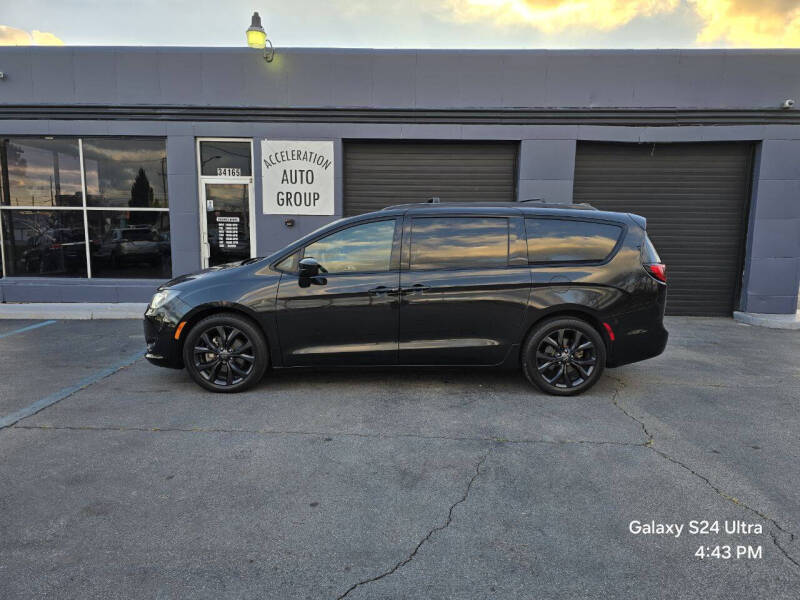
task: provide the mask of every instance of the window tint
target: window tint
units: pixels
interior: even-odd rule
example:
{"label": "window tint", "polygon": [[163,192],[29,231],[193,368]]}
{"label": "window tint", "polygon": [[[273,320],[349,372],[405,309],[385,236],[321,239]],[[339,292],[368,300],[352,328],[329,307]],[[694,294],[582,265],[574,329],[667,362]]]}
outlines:
{"label": "window tint", "polygon": [[0,168],[3,176],[0,180],[1,197],[0,202],[4,205],[29,207],[74,206],[80,207],[83,203],[82,196],[78,139],[12,138],[0,140]]}
{"label": "window tint", "polygon": [[167,188],[166,150],[165,141],[160,139],[83,138],[84,165],[86,176],[87,205],[91,207],[138,207],[161,208],[167,207]]}
{"label": "window tint", "polygon": [[[17,276],[36,275],[51,277],[112,277],[171,278],[166,152],[165,139],[134,137],[120,138],[36,137],[0,137],[0,214],[4,255],[4,274]],[[81,160],[85,176],[81,177]]]}
{"label": "window tint", "polygon": [[607,258],[617,243],[622,230],[619,226],[593,222],[552,219],[526,219],[526,227],[528,242],[528,260],[535,263],[556,262],[601,261]]}
{"label": "window tint", "polygon": [[42,276],[87,277],[86,250],[82,210],[3,210],[0,215],[2,221],[6,275],[19,277],[30,276]]}
{"label": "window tint", "polygon": [[201,175],[206,176],[251,176],[251,147],[249,142],[213,141],[200,141]]}
{"label": "window tint", "polygon": [[488,217],[448,217],[426,218],[413,218],[412,225],[410,269],[417,270],[492,267],[506,267],[508,262],[508,220],[504,218]]}
{"label": "window tint", "polygon": [[654,246],[651,241],[647,235],[645,235],[644,242],[642,249],[642,263],[647,264],[660,263],[661,260]]}
{"label": "window tint", "polygon": [[298,266],[299,252],[294,252],[289,256],[276,265],[275,264],[275,268],[281,271],[288,273],[293,273],[297,272]]}
{"label": "window tint", "polygon": [[107,211],[88,211],[88,219],[92,276],[97,277],[130,278],[169,278],[171,274],[171,263],[169,213],[162,211]]}
{"label": "window tint", "polygon": [[353,272],[381,272],[389,270],[395,227],[395,220],[368,223],[352,227],[335,233],[305,247],[304,257],[313,257],[331,274]]}

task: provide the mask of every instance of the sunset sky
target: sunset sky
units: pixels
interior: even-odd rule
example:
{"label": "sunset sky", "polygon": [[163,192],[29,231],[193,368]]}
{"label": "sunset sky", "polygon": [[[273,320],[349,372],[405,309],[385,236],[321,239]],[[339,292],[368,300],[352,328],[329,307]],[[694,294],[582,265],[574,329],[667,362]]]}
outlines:
{"label": "sunset sky", "polygon": [[0,44],[135,45],[242,46],[252,10],[260,10],[268,34],[276,46],[320,46],[400,48],[684,48],[733,47],[800,47],[800,0],[340,0],[136,0],[26,0],[22,2],[6,1],[0,9]]}

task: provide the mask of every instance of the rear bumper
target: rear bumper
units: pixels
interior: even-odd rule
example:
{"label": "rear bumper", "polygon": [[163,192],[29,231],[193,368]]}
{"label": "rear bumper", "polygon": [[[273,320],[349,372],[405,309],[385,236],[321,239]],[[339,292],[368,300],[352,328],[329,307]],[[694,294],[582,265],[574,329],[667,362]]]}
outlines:
{"label": "rear bumper", "polygon": [[609,350],[606,363],[607,367],[616,367],[652,358],[662,354],[667,344],[669,335],[663,324],[667,295],[667,286],[647,275],[642,284],[644,290],[636,303],[630,309],[611,318],[610,323],[615,333],[615,339],[609,343]]}
{"label": "rear bumper", "polygon": [[155,319],[149,315],[144,317],[144,333],[147,346],[145,357],[150,363],[162,367],[178,369],[182,369],[184,366],[181,354],[181,344],[174,339],[175,327],[166,322]]}
{"label": "rear bumper", "polygon": [[611,368],[645,360],[655,357],[663,353],[667,345],[669,334],[662,324],[648,330],[632,330],[617,336],[615,341],[610,344],[610,349],[606,365]]}

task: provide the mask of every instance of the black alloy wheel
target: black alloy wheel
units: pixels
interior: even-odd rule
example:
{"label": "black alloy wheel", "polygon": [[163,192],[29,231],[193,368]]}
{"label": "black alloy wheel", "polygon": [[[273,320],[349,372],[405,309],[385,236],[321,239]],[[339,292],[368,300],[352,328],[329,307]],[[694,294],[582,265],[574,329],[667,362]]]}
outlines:
{"label": "black alloy wheel", "polygon": [[523,357],[523,369],[527,378],[544,392],[554,395],[575,395],[587,390],[596,383],[605,366],[605,344],[597,331],[588,323],[576,318],[562,318],[547,321],[536,327],[529,337],[525,345]]}
{"label": "black alloy wheel", "polygon": [[236,392],[245,390],[259,381],[263,376],[268,362],[266,342],[262,333],[250,320],[232,313],[220,313],[208,317],[193,326],[184,343],[184,362],[192,378],[204,388],[217,392]]}

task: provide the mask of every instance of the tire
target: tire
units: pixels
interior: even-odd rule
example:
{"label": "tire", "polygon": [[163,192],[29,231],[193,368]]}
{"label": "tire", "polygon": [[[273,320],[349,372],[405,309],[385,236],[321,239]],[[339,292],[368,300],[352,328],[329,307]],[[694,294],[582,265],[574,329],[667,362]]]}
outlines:
{"label": "tire", "polygon": [[[249,389],[262,379],[269,362],[267,343],[263,334],[255,324],[245,317],[232,313],[217,313],[204,318],[192,327],[185,340],[183,350],[184,363],[192,379],[203,388],[218,393],[235,393]],[[224,334],[225,340],[220,343]],[[201,352],[205,348],[209,352]]]}
{"label": "tire", "polygon": [[536,326],[528,337],[524,345],[521,360],[524,374],[529,381],[545,393],[558,396],[570,396],[582,393],[591,388],[599,379],[605,367],[606,349],[603,339],[596,329],[584,320],[570,317],[548,319]]}

